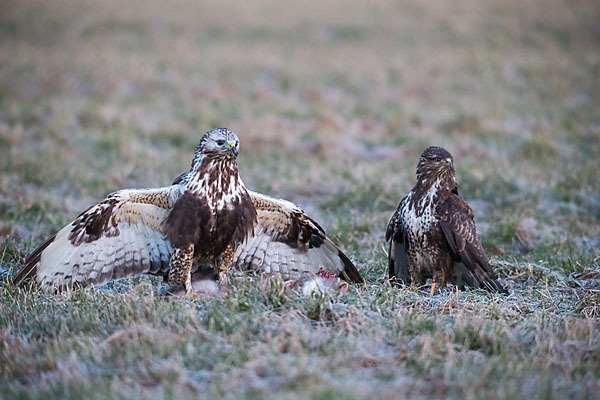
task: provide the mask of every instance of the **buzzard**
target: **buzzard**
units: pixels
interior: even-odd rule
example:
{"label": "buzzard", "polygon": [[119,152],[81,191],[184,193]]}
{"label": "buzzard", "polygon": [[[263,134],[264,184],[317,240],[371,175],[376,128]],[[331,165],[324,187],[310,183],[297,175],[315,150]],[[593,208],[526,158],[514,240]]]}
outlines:
{"label": "buzzard", "polygon": [[257,214],[251,198],[238,174],[237,156],[239,147],[239,140],[235,133],[227,129],[219,128],[208,131],[201,139],[194,156],[188,178],[183,182],[166,187],[151,189],[125,189],[110,194],[103,200],[82,213],[71,223],[47,240],[28,257],[24,267],[13,280],[14,284],[19,286],[31,281],[36,284],[59,287],[101,284],[113,279],[144,273],[166,276],[171,286],[185,285],[187,294],[192,292],[191,271],[194,264],[210,264],[223,276],[231,266],[237,246],[252,234]]}
{"label": "buzzard", "polygon": [[508,294],[498,281],[496,274],[487,259],[476,231],[473,212],[470,206],[459,196],[452,155],[441,147],[431,146],[421,154],[417,168],[417,182],[410,192],[403,198],[388,224],[386,232],[386,241],[390,241],[389,254],[389,277],[407,283],[424,284],[427,278],[433,278],[432,295],[437,283],[442,289],[449,281],[462,289],[465,285]]}
{"label": "buzzard", "polygon": [[24,267],[13,280],[14,284],[22,286],[30,282],[43,286],[57,287],[99,285],[114,279],[146,273],[164,276],[174,289],[184,284],[186,293],[192,293],[192,273],[207,265],[213,268],[221,278],[235,265],[266,272],[278,272],[288,275],[325,271],[359,282],[363,282],[355,266],[331,241],[317,224],[291,203],[270,198],[247,190],[239,176],[236,158],[239,148],[239,139],[231,130],[215,129],[204,134],[196,151],[190,171],[176,178],[171,186],[154,189],[127,189],[112,193],[99,203],[91,207],[35,250],[27,259]]}
{"label": "buzzard", "polygon": [[[349,282],[360,283],[364,281],[358,270],[350,260],[331,240],[320,225],[293,203],[248,190],[250,196],[257,212],[257,218],[254,224],[254,233],[250,235],[238,246],[233,258],[233,262],[239,269],[261,273],[269,273],[281,275],[283,279],[304,279],[311,276],[337,276]],[[189,179],[189,173],[185,173],[176,178],[173,184],[181,184]]]}

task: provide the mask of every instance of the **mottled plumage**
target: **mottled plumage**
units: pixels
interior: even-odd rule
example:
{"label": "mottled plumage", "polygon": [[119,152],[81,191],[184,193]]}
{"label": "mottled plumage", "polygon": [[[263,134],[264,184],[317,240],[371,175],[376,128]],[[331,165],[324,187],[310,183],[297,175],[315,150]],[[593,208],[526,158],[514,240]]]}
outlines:
{"label": "mottled plumage", "polygon": [[486,257],[476,230],[473,211],[465,201],[459,196],[452,155],[443,148],[433,146],[426,149],[421,156],[417,168],[417,182],[411,191],[403,198],[388,225],[386,232],[386,241],[390,241],[389,254],[389,279],[396,279],[407,283],[424,284],[429,277],[443,288],[449,281],[462,288],[466,285],[506,293]]}
{"label": "mottled plumage", "polygon": [[225,129],[213,129],[203,136],[197,149],[187,179],[167,187],[152,189],[127,189],[112,193],[105,199],[87,210],[34,251],[28,258],[24,267],[13,280],[17,286],[30,282],[37,284],[58,287],[101,284],[117,278],[145,273],[166,276],[173,285],[185,284],[187,292],[191,291],[190,276],[192,266],[198,264],[211,264],[220,272],[228,271],[236,247],[251,235],[256,218],[256,212],[251,199],[238,174],[237,155],[240,141],[232,131]]}
{"label": "mottled plumage", "polygon": [[[272,273],[279,274],[285,279],[299,279],[324,273],[333,274],[348,281],[359,283],[364,282],[358,270],[345,254],[334,244],[321,227],[302,210],[294,204],[288,201],[274,198],[248,190],[250,196],[257,212],[257,219],[254,226],[254,233],[237,247],[233,259],[233,264],[243,270],[248,270],[260,273]],[[175,179],[174,184],[185,182],[188,178],[188,173],[184,173]]]}
{"label": "mottled plumage", "polygon": [[301,277],[307,274],[317,274],[321,271],[336,275],[351,282],[362,283],[363,279],[354,265],[342,251],[335,245],[318,224],[294,204],[288,201],[274,198],[254,192],[249,192],[257,212],[257,220],[253,234],[237,248],[234,258],[234,262],[239,268],[271,273],[280,273],[285,279]]}

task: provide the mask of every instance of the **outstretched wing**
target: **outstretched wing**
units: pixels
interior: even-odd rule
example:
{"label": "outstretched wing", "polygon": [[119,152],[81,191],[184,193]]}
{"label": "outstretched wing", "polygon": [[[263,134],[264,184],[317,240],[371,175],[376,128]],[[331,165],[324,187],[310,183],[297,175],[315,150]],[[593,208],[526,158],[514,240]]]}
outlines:
{"label": "outstretched wing", "polygon": [[292,203],[284,200],[276,199],[248,190],[257,212],[257,222],[255,228],[254,235],[250,237],[238,247],[234,257],[234,263],[241,268],[273,273],[279,273],[286,277],[297,277],[307,273],[317,274],[321,271],[339,276],[347,280],[359,283],[364,281],[354,265],[348,258],[327,236],[322,228],[299,208]]}
{"label": "outstretched wing", "polygon": [[24,267],[13,280],[14,284],[22,286],[28,282],[59,287],[77,285],[102,284],[114,279],[143,273],[160,274],[167,274],[172,247],[163,233],[162,224],[182,191],[179,185],[155,189],[123,190],[112,193],[105,199],[87,210],[36,249],[28,258]]}
{"label": "outstretched wing", "polygon": [[507,294],[508,293],[497,280],[497,276],[488,261],[476,231],[473,212],[469,205],[460,197],[453,193],[442,203],[437,208],[437,212],[442,230],[446,240],[455,256],[459,258],[467,269],[464,269],[459,262],[455,268],[460,268],[459,274],[468,274],[461,279],[470,284],[475,283],[478,287]]}
{"label": "outstretched wing", "polygon": [[404,239],[405,235],[401,218],[401,213],[407,198],[406,196],[400,203],[398,208],[392,216],[387,226],[385,240],[390,242],[388,254],[388,265],[389,279],[398,280],[410,285],[410,272],[409,274],[406,252],[406,243]]}

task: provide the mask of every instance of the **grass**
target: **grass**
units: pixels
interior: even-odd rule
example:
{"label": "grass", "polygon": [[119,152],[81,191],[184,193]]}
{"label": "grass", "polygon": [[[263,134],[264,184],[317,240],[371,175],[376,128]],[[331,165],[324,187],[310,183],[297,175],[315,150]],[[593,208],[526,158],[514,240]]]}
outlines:
{"label": "grass", "polygon": [[[0,4],[0,277],[0,398],[182,398],[186,397],[351,399],[356,398],[595,398],[600,388],[599,276],[600,262],[600,177],[597,158],[600,151],[599,8],[593,1],[455,2],[384,1],[366,5],[336,1],[296,4],[256,0],[245,3],[180,1],[168,8],[136,0],[95,2],[26,0]],[[203,132],[218,125],[235,130],[241,138],[240,170],[248,187],[294,201],[315,218],[356,262],[368,283],[343,293],[304,297],[275,278],[254,278],[238,273],[223,296],[195,301],[161,298],[159,279],[130,278],[98,288],[57,295],[13,289],[7,283],[33,248],[93,203],[118,188],[163,186],[189,167],[195,145]],[[430,295],[386,284],[384,229],[399,200],[412,187],[418,155],[430,144],[443,145],[454,155],[461,193],[474,208],[484,246],[511,296],[503,297],[477,291]]]}

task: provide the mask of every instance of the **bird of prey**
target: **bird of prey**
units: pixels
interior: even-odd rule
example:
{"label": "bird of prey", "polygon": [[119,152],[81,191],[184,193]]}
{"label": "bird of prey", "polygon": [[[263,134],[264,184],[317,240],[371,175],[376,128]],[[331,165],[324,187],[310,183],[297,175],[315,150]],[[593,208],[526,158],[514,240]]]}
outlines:
{"label": "bird of prey", "polygon": [[198,146],[186,181],[166,187],[151,189],[125,189],[110,194],[103,200],[87,210],[36,249],[27,259],[24,267],[13,280],[15,285],[23,285],[30,281],[41,286],[63,287],[105,283],[113,279],[145,273],[165,276],[172,286],[185,285],[186,293],[191,293],[191,266],[198,264],[211,264],[222,276],[231,267],[237,246],[253,233],[257,213],[251,198],[238,174],[237,156],[239,149],[239,140],[235,133],[219,127],[204,134]]}
{"label": "bird of prey", "polygon": [[[240,269],[260,273],[278,274],[284,279],[289,280],[304,279],[310,276],[336,276],[350,282],[363,283],[363,279],[356,267],[352,262],[331,240],[320,225],[293,203],[248,190],[250,196],[257,212],[257,218],[254,224],[254,233],[250,235],[238,246],[233,259],[234,264]],[[184,173],[175,179],[174,184],[180,184],[188,179],[190,173]]]}
{"label": "bird of prey", "polygon": [[417,168],[417,182],[410,192],[403,198],[388,224],[386,232],[386,241],[390,241],[389,252],[389,278],[407,283],[424,284],[427,278],[433,278],[432,295],[437,284],[443,289],[449,281],[462,290],[465,285],[508,294],[498,281],[497,277],[485,254],[477,233],[472,209],[459,195],[452,154],[440,147],[433,146],[426,149],[421,155]]}
{"label": "bird of prey", "polygon": [[14,284],[23,286],[29,282],[42,286],[57,287],[99,285],[115,279],[147,273],[166,277],[173,290],[184,284],[186,293],[193,293],[192,274],[210,267],[222,278],[233,265],[262,272],[280,272],[285,278],[319,272],[334,273],[350,281],[363,282],[354,264],[331,242],[321,227],[290,202],[273,199],[247,190],[238,174],[236,158],[239,150],[239,140],[233,132],[226,129],[215,129],[206,133],[198,146],[190,171],[177,177],[171,186],[155,189],[127,189],[110,194],[106,199],[91,207],[34,251],[27,259],[24,267],[13,280]]}

